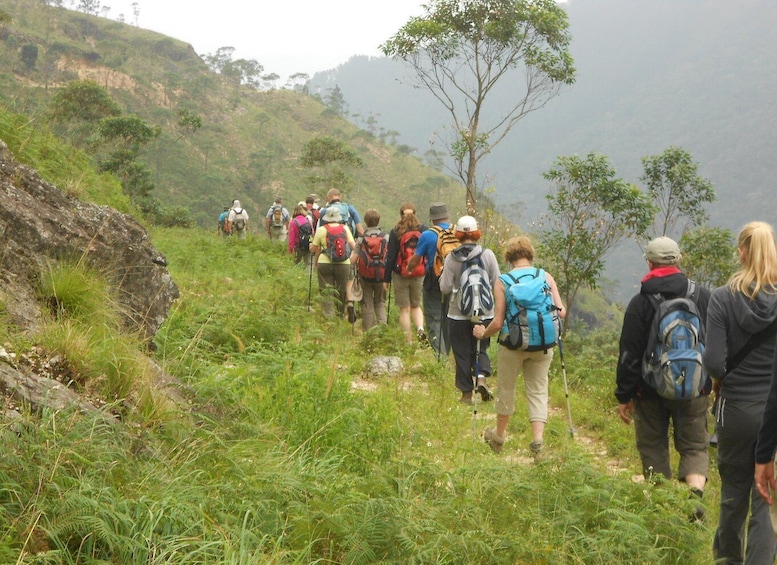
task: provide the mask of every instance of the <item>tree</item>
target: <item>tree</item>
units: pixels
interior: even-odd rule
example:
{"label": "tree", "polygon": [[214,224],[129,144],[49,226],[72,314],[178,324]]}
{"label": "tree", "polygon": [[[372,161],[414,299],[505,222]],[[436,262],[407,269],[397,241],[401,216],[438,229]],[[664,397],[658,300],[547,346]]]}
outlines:
{"label": "tree", "polygon": [[568,311],[572,309],[578,292],[583,285],[595,288],[604,267],[604,260],[617,244],[630,236],[642,236],[651,225],[655,209],[649,197],[635,186],[615,177],[615,172],[605,156],[592,152],[586,157],[559,157],[553,167],[542,176],[556,185],[556,190],[546,196],[548,203],[547,219],[540,232],[540,255],[552,265],[559,289]]}
{"label": "tree", "polygon": [[341,141],[329,136],[318,136],[313,138],[305,144],[300,160],[302,166],[315,170],[307,179],[312,187],[321,187],[325,189],[334,188],[344,189],[349,183],[349,179],[342,167],[362,167],[364,163],[355,150]]}
{"label": "tree", "polygon": [[54,121],[63,123],[73,121],[98,122],[105,117],[118,116],[121,112],[120,108],[110,96],[105,88],[92,81],[85,80],[70,82],[57,92],[49,106],[49,113]]}
{"label": "tree", "polygon": [[644,173],[640,179],[646,183],[648,192],[658,206],[658,210],[654,227],[654,236],[680,237],[690,225],[694,226],[703,224],[709,219],[703,205],[716,201],[716,195],[710,181],[698,175],[698,164],[693,162],[689,153],[681,148],[671,146],[659,155],[642,157]]}
{"label": "tree", "polygon": [[114,174],[119,178],[125,192],[137,203],[142,207],[150,192],[154,187],[149,169],[138,161],[141,148],[161,134],[160,128],[150,126],[138,116],[118,116],[103,119],[99,126],[99,132],[104,144],[101,149],[109,151],[108,157],[100,162],[100,169]]}
{"label": "tree", "polygon": [[[466,186],[467,211],[474,214],[477,191],[476,169],[480,161],[500,143],[519,120],[529,113],[541,108],[565,86],[573,83],[575,72],[572,58],[568,51],[570,39],[566,12],[553,0],[432,0],[424,6],[426,16],[413,18],[381,47],[384,54],[407,62],[416,73],[417,86],[429,90],[448,111],[453,119],[454,139],[449,146],[459,177]],[[491,123],[487,123],[484,113],[487,100],[497,85],[504,82],[515,90],[514,104]]]}
{"label": "tree", "polygon": [[736,245],[734,236],[730,230],[721,228],[712,228],[705,225],[697,228],[686,231],[683,235],[679,243],[682,254],[682,266],[687,275],[700,284],[710,287],[715,287],[723,285],[738,267],[738,261],[734,252]]}
{"label": "tree", "polygon": [[60,134],[66,137],[74,144],[82,147],[88,144],[90,139],[95,133],[101,120],[108,117],[114,117],[121,114],[121,110],[116,102],[111,98],[106,89],[92,81],[79,81],[70,82],[58,91],[48,105],[48,113],[55,126],[62,126],[59,130]]}
{"label": "tree", "polygon": [[38,58],[38,47],[33,44],[25,44],[22,48],[20,57],[22,61],[28,69],[34,69],[36,62]]}
{"label": "tree", "polygon": [[101,4],[99,0],[79,0],[77,7],[77,9],[87,14],[97,16],[100,11]]}
{"label": "tree", "polygon": [[338,116],[342,116],[345,115],[347,108],[347,103],[338,84],[333,88],[327,89],[328,94],[323,99],[324,104]]}

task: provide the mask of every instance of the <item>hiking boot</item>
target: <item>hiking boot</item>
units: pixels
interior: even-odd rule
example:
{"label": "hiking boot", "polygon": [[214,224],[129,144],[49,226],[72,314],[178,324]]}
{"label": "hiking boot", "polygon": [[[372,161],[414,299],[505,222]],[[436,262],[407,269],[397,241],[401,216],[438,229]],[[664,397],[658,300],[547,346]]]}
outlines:
{"label": "hiking boot", "polygon": [[473,394],[472,391],[468,391],[470,392],[463,392],[458,402],[469,405],[473,404],[473,397],[472,399]]}
{"label": "hiking boot", "polygon": [[499,453],[502,451],[505,440],[505,437],[499,436],[494,428],[488,428],[484,430],[483,436],[485,441],[494,452]]}
{"label": "hiking boot", "polygon": [[482,384],[480,379],[478,379],[477,393],[479,393],[483,402],[487,402],[492,400],[493,396],[489,389],[485,385],[485,379],[482,379]]}
{"label": "hiking boot", "polygon": [[717,448],[718,444],[718,435],[716,431],[715,433],[710,436],[709,441],[709,445],[712,447]]}
{"label": "hiking boot", "polygon": [[690,498],[698,498],[699,500],[693,511],[690,515],[689,520],[692,523],[703,523],[705,518],[705,509],[701,502],[703,495],[703,491],[693,486],[690,490]]}
{"label": "hiking boot", "polygon": [[429,347],[430,345],[426,333],[423,328],[418,327],[417,332],[417,339],[420,345],[424,347]]}
{"label": "hiking boot", "polygon": [[544,448],[544,442],[541,440],[535,440],[530,443],[530,448],[533,454],[539,454]]}
{"label": "hiking boot", "polygon": [[354,304],[352,301],[348,301],[347,304],[347,316],[348,322],[353,325],[356,321],[356,315],[355,311]]}

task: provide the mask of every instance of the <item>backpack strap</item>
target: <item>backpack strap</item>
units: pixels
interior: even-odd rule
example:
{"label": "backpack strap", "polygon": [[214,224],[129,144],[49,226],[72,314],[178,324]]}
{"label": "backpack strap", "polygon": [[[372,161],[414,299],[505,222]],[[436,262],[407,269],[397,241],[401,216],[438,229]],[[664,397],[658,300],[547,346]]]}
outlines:
{"label": "backpack strap", "polygon": [[726,359],[726,375],[734,371],[749,353],[762,344],[773,338],[777,333],[777,317],[770,325],[758,332],[752,334],[743,347],[732,357]]}

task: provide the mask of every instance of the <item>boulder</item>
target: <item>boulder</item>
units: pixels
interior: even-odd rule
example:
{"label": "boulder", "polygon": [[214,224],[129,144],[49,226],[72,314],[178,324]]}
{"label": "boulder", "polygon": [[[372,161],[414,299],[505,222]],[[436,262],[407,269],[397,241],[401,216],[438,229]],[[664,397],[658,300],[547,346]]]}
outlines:
{"label": "boulder", "polygon": [[173,302],[180,294],[166,267],[166,257],[152,246],[147,230],[132,217],[108,207],[84,202],[65,194],[56,187],[40,178],[36,171],[16,161],[6,144],[0,141],[0,299],[12,321],[24,331],[34,331],[39,326],[44,305],[39,304],[35,286],[42,273],[62,259],[84,261],[104,274],[115,287],[126,329],[139,332],[150,342],[165,319]]}

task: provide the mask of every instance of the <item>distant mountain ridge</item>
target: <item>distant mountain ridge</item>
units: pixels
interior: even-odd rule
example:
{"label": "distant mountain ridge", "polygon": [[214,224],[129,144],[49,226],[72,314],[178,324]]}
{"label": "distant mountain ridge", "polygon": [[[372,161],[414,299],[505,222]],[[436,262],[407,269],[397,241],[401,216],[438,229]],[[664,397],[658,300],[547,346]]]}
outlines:
{"label": "distant mountain ridge", "polygon": [[[540,175],[548,170],[557,156],[597,151],[608,156],[622,177],[639,185],[642,156],[658,154],[673,144],[688,150],[700,166],[700,173],[714,183],[719,202],[709,208],[712,224],[736,230],[741,224],[756,217],[768,220],[777,216],[777,200],[771,197],[777,170],[777,116],[772,102],[777,83],[777,2],[754,0],[732,2],[725,0],[656,2],[652,0],[572,0],[566,5],[573,39],[571,49],[578,71],[577,82],[536,112],[526,117],[481,166],[481,180],[487,175],[499,204],[517,210],[512,217],[528,225],[545,209],[544,198],[549,186]],[[399,132],[398,141],[416,147],[421,156],[429,148],[428,140],[451,121],[430,93],[401,84],[402,77],[409,72],[402,64],[383,58],[356,57],[334,70],[313,76],[310,88],[322,90],[338,84],[352,112],[375,117],[381,126]],[[499,103],[493,99],[490,112],[498,112]]]}

